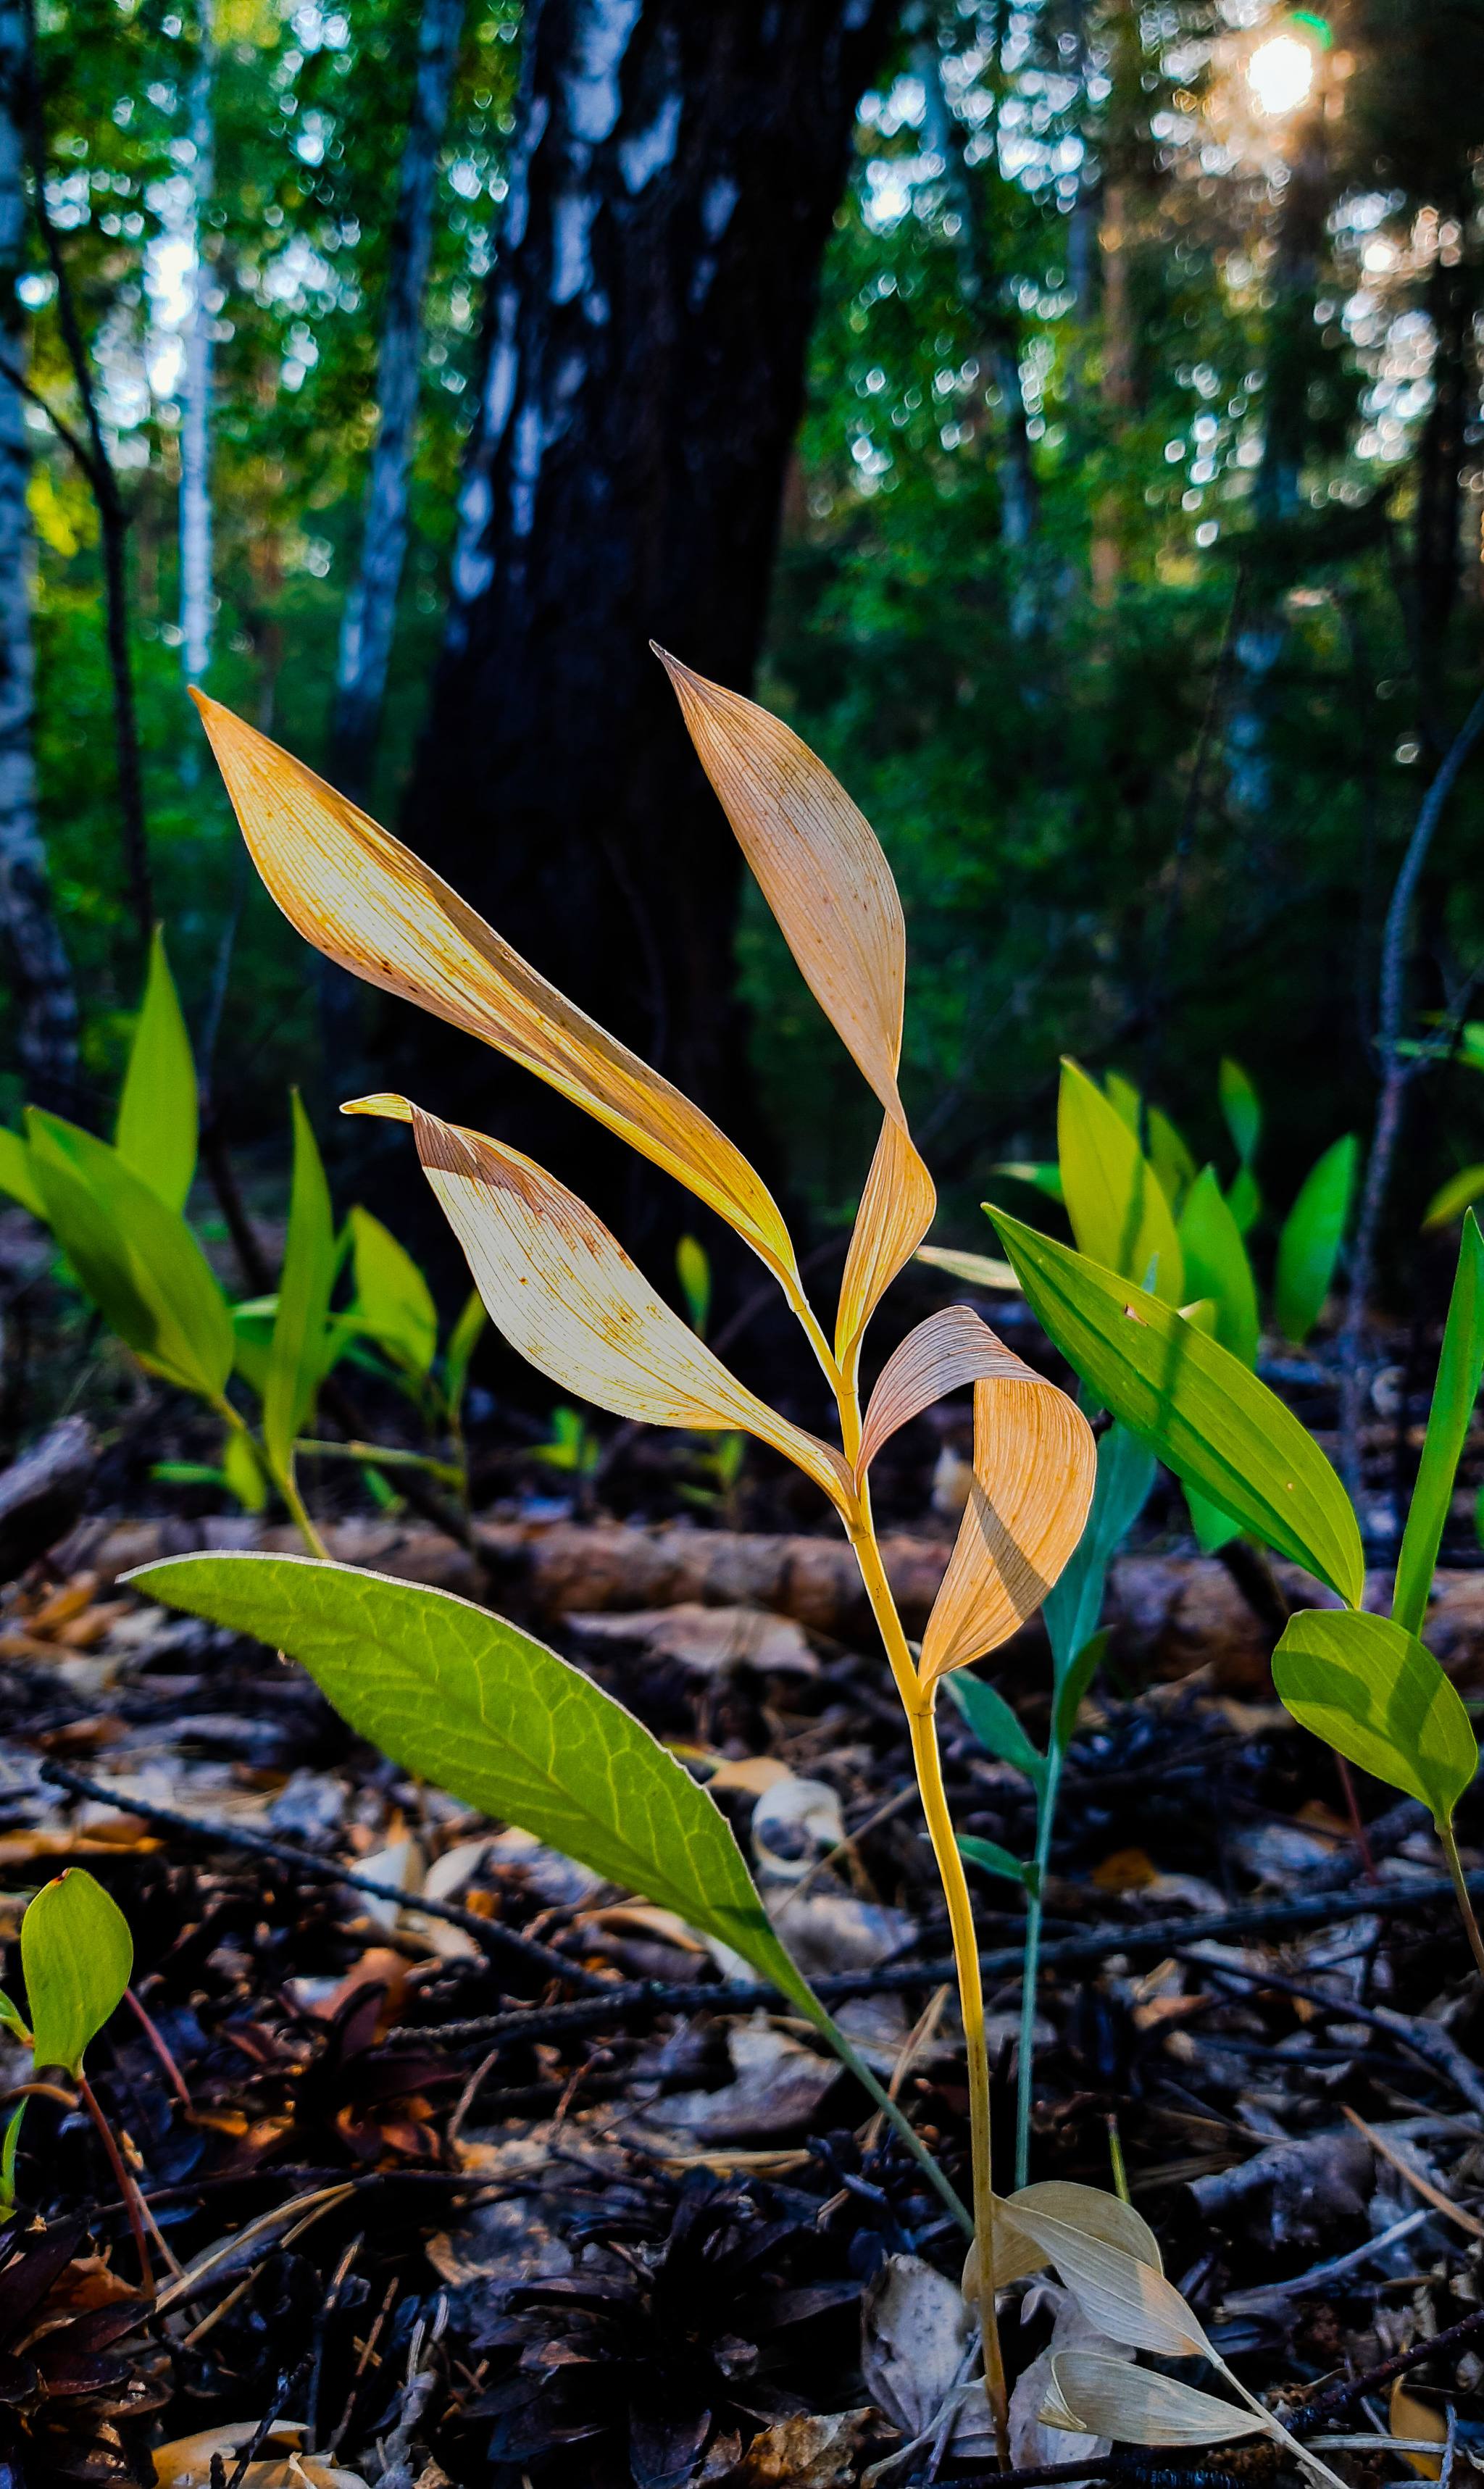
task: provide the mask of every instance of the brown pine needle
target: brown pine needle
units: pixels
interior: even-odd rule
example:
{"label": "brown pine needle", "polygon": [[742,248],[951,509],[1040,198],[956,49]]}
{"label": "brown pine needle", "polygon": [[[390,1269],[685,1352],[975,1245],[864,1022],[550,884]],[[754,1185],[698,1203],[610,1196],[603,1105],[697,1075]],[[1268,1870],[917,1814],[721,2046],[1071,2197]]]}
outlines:
{"label": "brown pine needle", "polygon": [[1484,2223],[1448,2200],[1440,2189],[1418,2172],[1384,2139],[1351,2107],[1345,2105],[1343,2114],[1366,2138],[1374,2150],[1401,2174],[1415,2190],[1455,2224],[1475,2237],[1484,2239]]}

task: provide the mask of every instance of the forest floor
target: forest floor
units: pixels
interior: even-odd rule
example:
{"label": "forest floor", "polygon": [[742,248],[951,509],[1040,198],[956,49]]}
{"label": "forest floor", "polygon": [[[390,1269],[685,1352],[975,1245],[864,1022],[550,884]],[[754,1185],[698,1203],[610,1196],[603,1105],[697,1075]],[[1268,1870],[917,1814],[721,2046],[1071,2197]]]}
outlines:
{"label": "forest floor", "polygon": [[[84,1861],[124,1906],[137,1947],[133,1993],[94,2051],[94,2084],[146,2211],[149,2296],[119,2185],[87,2116],[60,2089],[32,2098],[20,2144],[15,2258],[0,2272],[0,2426],[14,2476],[80,2478],[271,2489],[462,2484],[897,2483],[985,2475],[991,2454],[971,2396],[954,2438],[939,2422],[962,2369],[961,2236],[853,2080],[774,1999],[728,1987],[725,1969],[677,1921],[421,1784],[352,1737],[302,1673],[266,1650],[140,1601],[116,1577],[163,1547],[280,1542],[251,1521],[87,1519],[0,1593],[0,1932],[13,1947],[25,1896],[64,1860]],[[1381,2441],[1438,2442],[1450,2475],[1484,2444],[1484,2004],[1423,1809],[1360,1780],[1363,1855],[1329,1759],[1274,1702],[1266,1664],[1272,1637],[1217,1562],[1156,1552],[1115,1569],[1109,1667],[1081,1714],[1064,1792],[1038,2012],[1032,2174],[1111,2185],[1116,2153],[1178,2284],[1245,2383],[1289,2405],[1418,2353],[1327,2421],[1365,2444],[1325,2458],[1356,2484],[1440,2467]],[[332,1552],[489,1597],[523,1614],[709,1776],[794,1950],[963,2189],[968,2105],[945,1925],[899,1710],[827,1540],[527,1515],[476,1529],[474,1555],[409,1517],[342,1522]],[[1003,2308],[1018,2465],[1107,2475],[1102,2446],[1048,2432],[1036,2418],[1063,2295],[1046,2279],[1014,2287]],[[1012,2160],[1019,1923],[1008,1885],[978,1876],[1002,2185]],[[1030,1792],[949,1717],[948,1791],[958,1827],[1028,1852]],[[1429,1635],[1467,1694],[1484,1678],[1484,1573],[1442,1575]],[[1045,1655],[1035,1627],[997,1656],[996,1678],[1033,1733],[1045,1727]],[[1113,2455],[1147,2489],[1233,2479],[1252,2455]],[[943,1531],[897,1536],[890,1557],[909,1613],[929,1597],[949,1543]]]}

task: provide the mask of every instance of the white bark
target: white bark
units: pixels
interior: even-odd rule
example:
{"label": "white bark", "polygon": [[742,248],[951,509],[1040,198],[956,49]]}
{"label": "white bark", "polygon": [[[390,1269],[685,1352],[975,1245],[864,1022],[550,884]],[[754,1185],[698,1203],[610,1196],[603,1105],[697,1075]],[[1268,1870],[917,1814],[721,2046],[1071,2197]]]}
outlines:
{"label": "white bark", "polygon": [[22,369],[25,348],[14,289],[21,261],[26,214],[23,128],[29,64],[23,0],[0,0],[0,918],[20,1021],[19,1050],[31,1094],[42,1103],[74,1105],[78,1016],[70,967],[53,913],[45,852],[38,822],[34,743],[35,683],[30,616],[30,589],[34,552],[26,497],[30,461],[22,394],[12,376]]}
{"label": "white bark", "polygon": [[191,307],[182,332],[183,350],[180,512],[181,619],[184,669],[188,682],[200,680],[211,660],[213,609],[212,563],[211,437],[214,315],[210,300],[213,278],[201,247],[215,177],[213,109],[214,49],[208,23],[203,22],[198,65],[190,87],[188,135],[195,154],[191,164],[193,266],[190,276]]}
{"label": "white bark", "polygon": [[344,609],[338,664],[333,773],[337,783],[355,797],[365,794],[387,676],[408,529],[408,477],[417,410],[423,299],[431,247],[438,153],[445,126],[467,0],[424,0],[414,90],[402,163],[399,201],[392,234],[377,385],[381,420],[366,494],[360,567]]}

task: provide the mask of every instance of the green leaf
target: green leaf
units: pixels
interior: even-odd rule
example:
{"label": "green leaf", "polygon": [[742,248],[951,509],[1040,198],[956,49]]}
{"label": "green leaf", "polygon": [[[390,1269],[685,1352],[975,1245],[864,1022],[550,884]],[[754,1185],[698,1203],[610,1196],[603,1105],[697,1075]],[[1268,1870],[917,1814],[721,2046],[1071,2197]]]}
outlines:
{"label": "green leaf", "polygon": [[8,2029],[26,2046],[30,2046],[32,2034],[10,1996],[0,1989],[0,2025]]}
{"label": "green leaf", "polygon": [[705,1336],[711,1296],[711,1274],[709,1259],[704,1249],[694,1236],[685,1233],[678,1242],[675,1258],[677,1274],[693,1327],[700,1338]]}
{"label": "green leaf", "polygon": [[399,1763],[485,1814],[516,1825],[729,1946],[817,2019],[820,2009],[770,1925],[727,1821],[713,1801],[641,1723],[585,1676],[515,1626],[451,1594],[338,1564],[293,1557],[210,1555],[164,1561],[128,1577],[151,1596],[287,1651],[301,1663],[352,1727]]}
{"label": "green leaf", "polygon": [[[1450,1224],[1460,1214],[1484,1193],[1484,1165],[1471,1165],[1461,1170],[1441,1186],[1429,1202],[1422,1223],[1421,1233],[1429,1233]],[[0,1160],[0,1187],[21,1197],[14,1185],[6,1181]]]}
{"label": "green leaf", "polygon": [[995,1163],[988,1171],[992,1176],[1006,1176],[1027,1185],[1059,1204],[1064,1202],[1065,1196],[1060,1166],[1054,1162],[1013,1161]]}
{"label": "green leaf", "polygon": [[222,1467],[224,1483],[245,1511],[258,1514],[266,1508],[268,1498],[267,1483],[252,1445],[244,1434],[234,1428],[228,1432],[223,1453]]}
{"label": "green leaf", "polygon": [[1029,1893],[1034,1893],[1036,1874],[1034,1863],[1018,1861],[998,1843],[973,1835],[957,1835],[956,1845],[962,1856],[987,1873],[1015,1882]]}
{"label": "green leaf", "polygon": [[27,1145],[23,1137],[0,1126],[0,1191],[18,1203],[35,1216],[44,1221],[47,1216]]}
{"label": "green leaf", "polygon": [[296,1437],[303,1429],[327,1367],[328,1310],[336,1265],[336,1247],[329,1193],[312,1129],[296,1091],[293,1101],[294,1155],[290,1214],[278,1304],[263,1394],[263,1440],[271,1464],[279,1477],[288,1474]]}
{"label": "green leaf", "polygon": [[1129,1131],[1137,1138],[1140,1131],[1142,1098],[1137,1086],[1120,1073],[1110,1071],[1105,1076],[1104,1095]]}
{"label": "green leaf", "polygon": [[1067,1207],[1080,1254],[1144,1286],[1154,1265],[1153,1292],[1167,1304],[1180,1305],[1185,1294],[1180,1245],[1165,1194],[1120,1112],[1069,1057],[1063,1063],[1058,1122],[1060,1159]]}
{"label": "green leaf", "polygon": [[220,1397],[233,1361],[233,1328],[226,1301],[188,1226],[109,1146],[60,1119],[29,1107],[30,1156],[53,1232],[81,1284],[117,1333],[145,1364],[170,1382],[214,1401]]}
{"label": "green leaf", "polygon": [[1123,1426],[1115,1423],[1099,1439],[1097,1483],[1082,1539],[1042,1605],[1058,1683],[1098,1630],[1108,1566],[1126,1533],[1142,1509],[1155,1481],[1156,1464],[1151,1452]]}
{"label": "green leaf", "polygon": [[998,1210],[990,1213],[1032,1308],[1056,1345],[1109,1410],[1185,1482],[1232,1514],[1246,1530],[1329,1585],[1351,1605],[1358,1607],[1364,1585],[1363,1554],[1354,1510],[1334,1471],[1301,1424],[1270,1390],[1216,1342],[1204,1336],[1174,1310]]}
{"label": "green leaf", "polygon": [[74,2080],[80,2073],[85,2049],[119,2005],[132,1970],[133,1947],[128,1921],[106,1891],[87,1871],[73,1867],[42,1888],[25,1911],[20,1933],[21,1960],[33,2031],[37,2067],[62,2066]]}
{"label": "green leaf", "polygon": [[1092,1635],[1063,1676],[1056,1698],[1053,1721],[1053,1742],[1058,1752],[1065,1754],[1074,1732],[1078,1709],[1106,1652],[1110,1639],[1109,1630],[1103,1629]]}
{"label": "green leaf", "polygon": [[157,927],[152,945],[145,995],[136,1025],[118,1113],[114,1143],[122,1159],[174,1211],[183,1212],[194,1178],[198,1142],[198,1089],[190,1044],[168,963],[162,932]]}
{"label": "green leaf", "polygon": [[1484,1239],[1471,1210],[1465,1216],[1458,1262],[1420,1463],[1398,1561],[1392,1608],[1393,1621],[1413,1635],[1421,1631],[1456,1474],[1484,1371]]}
{"label": "green leaf", "polygon": [[[1173,1122],[1160,1109],[1152,1109],[1149,1118],[1149,1152],[1150,1159],[1173,1215],[1179,1219],[1189,1189],[1196,1180],[1197,1170],[1192,1154]],[[1185,1283],[1187,1288],[1191,1285],[1187,1272]]]}
{"label": "green leaf", "polygon": [[1478,1768],[1478,1749],[1463,1701],[1432,1654],[1401,1624],[1371,1615],[1307,1609],[1291,1617],[1271,1661],[1274,1685],[1287,1709],[1304,1727],[1372,1776],[1420,1800],[1443,1826]]}
{"label": "green leaf", "polygon": [[1294,1344],[1302,1344],[1320,1317],[1330,1287],[1350,1210],[1358,1160],[1358,1144],[1355,1135],[1346,1135],[1325,1152],[1310,1172],[1280,1232],[1273,1308],[1282,1332]]}
{"label": "green leaf", "polygon": [[1232,1057],[1222,1057],[1218,1073],[1218,1092],[1221,1108],[1242,1170],[1249,1169],[1255,1157],[1261,1134],[1263,1115],[1259,1096],[1248,1074]]}
{"label": "green leaf", "polygon": [[963,1669],[947,1677],[948,1690],[968,1727],[988,1754],[1014,1766],[1031,1780],[1040,1796],[1045,1788],[1046,1759],[1030,1740],[1013,1709],[991,1685]]}
{"label": "green leaf", "polygon": [[420,1377],[429,1373],[437,1348],[437,1310],[425,1277],[415,1262],[380,1220],[358,1204],[350,1211],[349,1225],[354,1261],[356,1297],[352,1312],[388,1356],[408,1372]]}
{"label": "green leaf", "polygon": [[1242,1534],[1242,1526],[1219,1505],[1187,1485],[1184,1489],[1193,1531],[1202,1553],[1211,1556]]}
{"label": "green leaf", "polygon": [[450,1334],[444,1356],[444,1395],[451,1418],[457,1423],[462,1405],[471,1355],[488,1321],[487,1312],[476,1290],[471,1293]]}
{"label": "green leaf", "polygon": [[234,1335],[233,1366],[261,1400],[266,1389],[277,1304],[275,1296],[270,1299],[244,1302],[232,1306],[231,1313]]}
{"label": "green leaf", "polygon": [[1213,1169],[1208,1165],[1190,1187],[1180,1220],[1179,1235],[1184,1258],[1185,1289],[1192,1298],[1211,1297],[1216,1307],[1216,1338],[1248,1367],[1255,1366],[1260,1327],[1255,1283],[1240,1229],[1220,1190]]}
{"label": "green leaf", "polygon": [[1245,1237],[1262,1214],[1263,1198],[1260,1187],[1250,1168],[1243,1166],[1239,1169],[1225,1197],[1240,1233]]}

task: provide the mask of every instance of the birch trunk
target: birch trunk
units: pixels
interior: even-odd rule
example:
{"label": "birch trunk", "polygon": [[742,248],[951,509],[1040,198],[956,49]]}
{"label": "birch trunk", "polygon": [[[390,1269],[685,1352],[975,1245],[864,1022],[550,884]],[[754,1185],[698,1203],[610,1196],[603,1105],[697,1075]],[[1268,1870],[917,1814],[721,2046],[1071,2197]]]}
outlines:
{"label": "birch trunk", "polygon": [[188,682],[199,682],[209,667],[212,650],[212,573],[211,432],[214,320],[210,300],[213,279],[202,250],[206,221],[214,191],[214,160],[213,103],[214,50],[208,17],[204,12],[197,69],[188,93],[188,136],[194,152],[191,165],[193,263],[191,310],[184,331],[185,352],[180,501],[181,615],[184,668]]}
{"label": "birch trunk", "polygon": [[417,410],[423,298],[430,254],[439,148],[444,131],[467,0],[426,0],[419,34],[416,76],[401,171],[399,202],[391,237],[385,308],[380,348],[377,389],[381,421],[367,486],[359,573],[346,601],[340,642],[331,778],[342,790],[362,803],[367,795],[385,687],[408,529],[408,477]]}
{"label": "birch trunk", "polygon": [[34,661],[30,617],[30,581],[34,556],[26,496],[30,460],[21,392],[9,375],[21,370],[25,348],[14,292],[25,224],[24,142],[28,59],[27,21],[18,0],[0,0],[0,919],[19,1018],[19,1051],[30,1096],[39,1103],[76,1111],[77,1011],[70,966],[53,911],[45,854],[38,820],[34,746]]}
{"label": "birch trunk", "polygon": [[[756,1145],[744,1020],[735,998],[733,937],[742,878],[737,847],[688,743],[650,637],[712,677],[745,692],[751,685],[766,609],[786,460],[799,415],[821,258],[844,183],[858,99],[882,56],[898,9],[885,0],[548,0],[528,10],[526,88],[513,148],[506,225],[487,307],[482,402],[465,471],[445,646],[405,814],[408,840],[559,987],[700,1101],[745,1147]],[[658,1267],[696,1209],[596,1127],[486,1050],[411,1014],[383,1027],[382,1078],[396,1056],[407,1088],[558,1167]]]}

